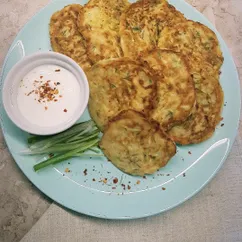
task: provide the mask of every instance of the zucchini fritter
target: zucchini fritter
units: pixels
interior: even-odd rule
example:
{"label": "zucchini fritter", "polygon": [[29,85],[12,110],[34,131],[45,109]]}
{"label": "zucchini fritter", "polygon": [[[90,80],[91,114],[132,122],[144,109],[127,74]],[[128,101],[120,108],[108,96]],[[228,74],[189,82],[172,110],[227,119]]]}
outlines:
{"label": "zucchini fritter", "polygon": [[124,110],[131,109],[141,112],[147,113],[148,110],[152,108],[152,100],[154,97],[156,90],[157,77],[153,73],[148,67],[144,67],[140,63],[133,61],[128,58],[117,58],[119,59],[104,60],[99,62],[90,69],[87,73],[90,87],[89,110],[91,116],[102,131],[108,122],[108,121],[120,112]]}
{"label": "zucchini fritter", "polygon": [[159,122],[162,127],[166,130],[186,120],[190,114],[195,104],[195,90],[193,81],[190,75],[190,72],[186,62],[182,55],[173,51],[165,50],[155,49],[151,51],[142,54],[141,59],[143,62],[148,64],[157,74],[161,76],[163,75],[163,79],[159,79],[157,83],[157,92],[156,97],[153,102],[154,102],[154,109],[150,113],[150,117]]}
{"label": "zucchini fritter", "polygon": [[202,62],[198,64],[203,65],[203,62],[207,62],[217,71],[219,70],[223,62],[223,57],[220,48],[218,40],[214,32],[203,24],[189,20],[185,22],[181,23],[171,27],[165,27],[161,33],[159,39],[158,43],[158,47],[161,48],[169,49],[180,52],[188,58],[189,63],[192,69],[195,58],[201,58]]}
{"label": "zucchini fritter", "polygon": [[53,14],[50,21],[50,28],[49,28],[51,44],[54,51],[61,53],[68,56],[74,60],[86,71],[92,65],[86,53],[86,44],[83,36],[79,33],[77,25],[77,18],[80,12],[82,12],[83,8],[80,4],[73,4],[67,6],[61,10]]}
{"label": "zucchini fritter", "polygon": [[219,81],[219,70],[223,62],[223,58],[217,38],[213,31],[200,23],[192,21],[186,21],[186,22],[178,24],[172,27],[166,27],[161,33],[158,44],[160,48],[165,48],[177,51],[183,54],[188,62],[191,76],[194,82],[196,94],[196,106],[193,110],[191,115],[183,124],[175,126],[168,132],[175,142],[184,145],[188,144],[199,143],[211,137],[215,130],[216,125],[218,124],[221,118],[221,112],[223,101],[223,93]]}
{"label": "zucchini fritter", "polygon": [[149,121],[141,114],[132,110],[122,112],[110,122],[105,130],[104,134],[100,143],[100,146],[104,153],[113,164],[121,170],[129,174],[142,176],[146,174],[152,174],[160,168],[166,165],[169,160],[176,154],[176,146],[164,132],[160,129],[158,124],[153,121]]}
{"label": "zucchini fritter", "polygon": [[95,63],[100,60],[112,58],[117,58],[122,56],[122,51],[120,46],[119,33],[119,18],[123,10],[129,3],[125,0],[120,0],[116,1],[112,0],[104,0],[98,1],[90,1],[83,7],[83,11],[79,14],[78,21],[79,32],[83,35],[86,41],[87,45],[87,49],[88,57]]}
{"label": "zucchini fritter", "polygon": [[175,23],[184,21],[185,20],[184,16],[165,0],[142,0],[134,3],[129,6],[123,13],[120,20],[120,24],[121,46],[125,56],[136,58],[142,51],[147,51],[151,50],[157,46],[159,34],[165,26],[173,26]]}

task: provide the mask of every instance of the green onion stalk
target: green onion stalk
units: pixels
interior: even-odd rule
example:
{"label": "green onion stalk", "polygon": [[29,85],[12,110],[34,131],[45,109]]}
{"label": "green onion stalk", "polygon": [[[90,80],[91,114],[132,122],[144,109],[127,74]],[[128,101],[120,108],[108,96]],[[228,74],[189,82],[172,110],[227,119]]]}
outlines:
{"label": "green onion stalk", "polygon": [[[100,139],[99,137],[100,131],[93,121],[89,119],[89,121],[77,124],[73,126],[69,129],[61,133],[55,135],[49,136],[32,136],[28,138],[29,148],[21,152],[21,154],[26,155],[54,154],[57,154],[38,164],[34,165],[34,170],[37,171],[50,165],[56,164],[62,161],[75,157],[84,156],[84,152],[88,150],[98,153],[97,147]],[[101,154],[97,154],[94,156],[102,156]]]}

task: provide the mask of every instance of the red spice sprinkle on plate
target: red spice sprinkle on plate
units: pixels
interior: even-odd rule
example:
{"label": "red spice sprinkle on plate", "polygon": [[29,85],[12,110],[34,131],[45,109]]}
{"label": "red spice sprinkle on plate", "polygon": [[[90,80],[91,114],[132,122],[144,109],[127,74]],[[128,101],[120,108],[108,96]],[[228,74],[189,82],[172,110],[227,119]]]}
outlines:
{"label": "red spice sprinkle on plate", "polygon": [[192,154],[191,151],[188,151],[188,154],[191,155]]}
{"label": "red spice sprinkle on plate", "polygon": [[60,69],[56,69],[55,72],[60,72]]}
{"label": "red spice sprinkle on plate", "polygon": [[140,184],[140,180],[137,180],[136,184]]}
{"label": "red spice sprinkle on plate", "polygon": [[64,112],[67,112],[67,109],[64,109]]}
{"label": "red spice sprinkle on plate", "polygon": [[166,188],[164,187],[162,187],[162,190],[166,190]]}
{"label": "red spice sprinkle on plate", "polygon": [[87,170],[86,168],[83,172],[86,177],[87,174]]}
{"label": "red spice sprinkle on plate", "polygon": [[47,108],[49,107],[45,106],[45,110],[49,109]]}
{"label": "red spice sprinkle on plate", "polygon": [[69,173],[70,172],[69,168],[66,168],[65,171],[67,173]]}
{"label": "red spice sprinkle on plate", "polygon": [[224,124],[225,123],[221,124],[221,127],[225,126],[224,125]]}
{"label": "red spice sprinkle on plate", "polygon": [[92,180],[94,183],[96,181],[94,177]]}
{"label": "red spice sprinkle on plate", "polygon": [[132,189],[131,188],[129,184],[128,186],[128,190]]}
{"label": "red spice sprinkle on plate", "polygon": [[42,77],[44,76],[40,76],[40,79],[44,78]]}
{"label": "red spice sprinkle on plate", "polygon": [[114,184],[117,184],[118,182],[118,178],[114,178],[113,181]]}

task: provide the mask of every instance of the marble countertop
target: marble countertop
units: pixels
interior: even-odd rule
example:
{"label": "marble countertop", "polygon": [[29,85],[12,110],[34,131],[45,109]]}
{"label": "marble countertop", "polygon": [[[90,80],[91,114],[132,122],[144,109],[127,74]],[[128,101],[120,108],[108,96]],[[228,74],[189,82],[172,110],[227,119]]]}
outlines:
{"label": "marble countertop", "polygon": [[[30,229],[49,207],[52,202],[31,184],[18,168],[8,151],[3,139],[2,134],[0,134],[0,222],[0,242],[19,241]],[[202,12],[208,6],[212,7],[214,13],[216,26],[219,31],[226,42],[233,56],[242,81],[242,0],[202,0],[188,0],[188,2]],[[11,43],[20,29],[38,10],[49,2],[49,0],[37,0],[33,1],[27,0],[1,0],[0,5],[0,26],[2,31],[0,37],[0,68],[2,65],[6,54]],[[242,128],[240,128],[239,134],[242,138]]]}

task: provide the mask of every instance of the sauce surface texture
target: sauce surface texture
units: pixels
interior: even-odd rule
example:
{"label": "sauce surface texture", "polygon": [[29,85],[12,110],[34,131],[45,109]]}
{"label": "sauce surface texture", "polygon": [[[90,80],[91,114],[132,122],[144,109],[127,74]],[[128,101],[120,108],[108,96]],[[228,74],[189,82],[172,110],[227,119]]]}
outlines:
{"label": "sauce surface texture", "polygon": [[35,68],[26,75],[20,82],[18,89],[17,99],[18,107],[22,115],[31,123],[44,127],[56,126],[69,121],[77,110],[79,104],[81,100],[80,95],[81,92],[80,87],[76,78],[71,72],[59,66],[53,65],[42,65]]}

